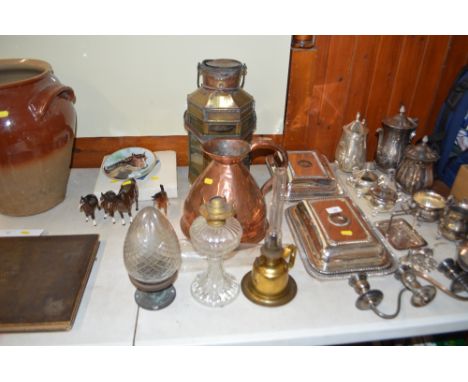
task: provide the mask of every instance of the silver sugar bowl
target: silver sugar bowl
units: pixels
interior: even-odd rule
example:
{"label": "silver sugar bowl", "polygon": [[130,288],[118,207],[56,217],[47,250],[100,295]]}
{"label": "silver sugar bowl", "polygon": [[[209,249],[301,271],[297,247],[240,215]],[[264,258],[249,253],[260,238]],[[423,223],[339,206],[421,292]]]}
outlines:
{"label": "silver sugar bowl", "polygon": [[453,241],[467,239],[468,229],[468,201],[467,199],[457,202],[451,195],[447,201],[447,206],[444,214],[439,223],[439,232],[447,239]]}
{"label": "silver sugar bowl", "polygon": [[418,191],[428,189],[432,186],[434,179],[434,163],[439,159],[439,155],[427,145],[428,139],[426,135],[419,144],[413,145],[408,145],[405,151],[404,158],[397,170],[396,175],[396,182],[401,189],[408,194],[413,194]]}

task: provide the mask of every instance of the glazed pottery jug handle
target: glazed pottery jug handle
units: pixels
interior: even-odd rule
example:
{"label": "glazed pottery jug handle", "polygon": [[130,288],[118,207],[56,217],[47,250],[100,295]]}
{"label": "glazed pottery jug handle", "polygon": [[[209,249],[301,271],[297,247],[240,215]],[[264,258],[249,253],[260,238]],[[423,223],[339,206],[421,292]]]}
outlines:
{"label": "glazed pottery jug handle", "polygon": [[[288,167],[288,158],[287,153],[284,148],[270,139],[266,139],[262,138],[264,139],[259,139],[255,140],[251,145],[251,152],[252,154],[257,151],[272,151],[276,154],[275,156],[280,158],[281,162],[277,164],[281,167]],[[272,187],[272,178],[271,178],[265,182],[261,188],[261,191],[264,195],[270,191]]]}
{"label": "glazed pottery jug handle", "polygon": [[34,96],[31,100],[28,106],[36,121],[37,121],[43,118],[52,102],[56,97],[61,97],[75,104],[76,98],[73,89],[67,86],[59,85],[55,85],[44,89]]}

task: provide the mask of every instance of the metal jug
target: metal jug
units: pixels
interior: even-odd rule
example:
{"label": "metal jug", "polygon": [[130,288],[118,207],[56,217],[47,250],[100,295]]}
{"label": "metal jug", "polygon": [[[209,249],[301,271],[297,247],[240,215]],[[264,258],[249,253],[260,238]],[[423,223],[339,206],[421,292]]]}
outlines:
{"label": "metal jug", "polygon": [[355,169],[362,169],[366,161],[366,149],[367,145],[366,140],[368,131],[365,119],[360,122],[360,113],[357,113],[355,120],[343,127],[343,132],[335,152],[335,159],[337,162],[340,169],[345,172],[351,172]]}
{"label": "metal jug", "polygon": [[406,114],[405,107],[402,105],[400,109],[400,113],[390,118],[384,118],[382,121],[383,128],[379,128],[375,131],[378,133],[378,141],[376,157],[376,163],[378,168],[386,173],[390,169],[395,169],[395,171],[403,158],[404,151],[416,133],[415,131],[417,127],[418,123],[417,119],[407,117]]}
{"label": "metal jug", "polygon": [[[282,167],[287,167],[288,163],[286,151],[271,140],[256,140],[251,144],[241,139],[215,138],[203,144],[203,152],[213,160],[197,178],[191,187],[184,204],[183,214],[180,222],[183,233],[189,238],[189,229],[193,221],[199,214],[199,208],[214,196],[224,196],[227,202],[232,204],[236,212],[236,217],[242,226],[243,232],[241,243],[257,243],[263,239],[267,230],[266,207],[263,193],[242,160],[250,153],[257,151],[270,151],[277,152],[283,159]],[[266,185],[271,183],[271,179],[261,188],[268,189]]]}
{"label": "metal jug", "polygon": [[434,179],[434,163],[438,160],[439,155],[427,145],[428,139],[426,135],[420,144],[414,145],[408,145],[405,151],[403,160],[399,166],[396,175],[396,182],[403,191],[409,194],[413,194],[418,191],[430,188],[432,186]]}

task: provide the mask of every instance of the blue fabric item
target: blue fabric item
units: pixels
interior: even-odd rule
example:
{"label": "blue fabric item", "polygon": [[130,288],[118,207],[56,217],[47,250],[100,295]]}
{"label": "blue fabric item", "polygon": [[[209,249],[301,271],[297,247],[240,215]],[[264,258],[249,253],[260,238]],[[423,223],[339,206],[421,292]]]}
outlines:
{"label": "blue fabric item", "polygon": [[468,129],[468,66],[465,66],[460,72],[449,93],[439,114],[434,131],[430,139],[431,146],[438,151],[440,157],[436,165],[436,174],[447,186],[451,187],[454,181],[459,168],[463,164],[468,163],[468,150],[461,150],[456,142],[457,136],[461,129]]}

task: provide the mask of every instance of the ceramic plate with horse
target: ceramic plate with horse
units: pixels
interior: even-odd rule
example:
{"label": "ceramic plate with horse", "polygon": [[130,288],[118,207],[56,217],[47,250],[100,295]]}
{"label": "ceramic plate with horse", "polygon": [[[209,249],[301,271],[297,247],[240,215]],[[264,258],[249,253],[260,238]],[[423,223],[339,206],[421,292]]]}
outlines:
{"label": "ceramic plate with horse", "polygon": [[127,147],[119,150],[113,153],[106,158],[103,165],[104,173],[110,178],[123,180],[132,178],[137,179],[148,175],[159,161],[155,154],[149,150],[141,147]]}

